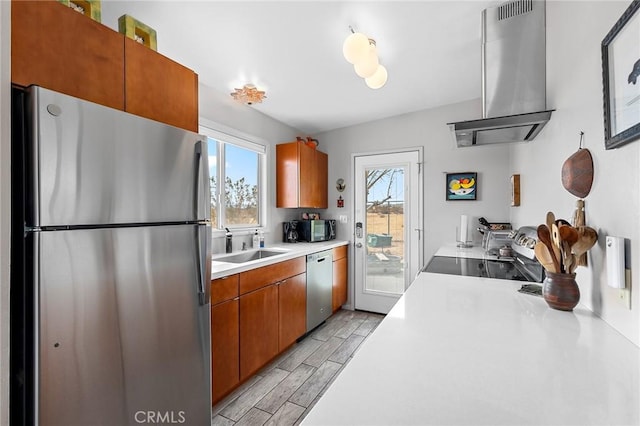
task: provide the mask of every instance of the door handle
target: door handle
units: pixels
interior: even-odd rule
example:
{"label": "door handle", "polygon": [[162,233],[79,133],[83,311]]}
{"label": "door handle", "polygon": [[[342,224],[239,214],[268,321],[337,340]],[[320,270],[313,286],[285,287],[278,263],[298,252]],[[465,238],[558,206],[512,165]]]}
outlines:
{"label": "door handle", "polygon": [[210,301],[211,279],[211,268],[210,264],[209,246],[211,238],[211,231],[209,225],[196,225],[196,252],[197,256],[196,275],[198,282],[198,298],[200,305],[207,305]]}
{"label": "door handle", "polygon": [[362,248],[363,244],[362,246],[362,243],[358,242],[357,244],[356,242],[356,247],[358,248]]}
{"label": "door handle", "polygon": [[200,177],[203,158],[203,141],[200,140],[196,142],[194,149],[195,163],[194,188],[193,198],[193,220],[200,220],[199,215],[200,193]]}

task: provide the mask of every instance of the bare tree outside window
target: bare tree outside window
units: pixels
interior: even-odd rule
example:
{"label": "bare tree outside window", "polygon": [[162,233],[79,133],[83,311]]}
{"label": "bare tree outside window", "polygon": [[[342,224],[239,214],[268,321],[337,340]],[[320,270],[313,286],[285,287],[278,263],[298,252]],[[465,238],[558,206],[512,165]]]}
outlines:
{"label": "bare tree outside window", "polygon": [[[259,225],[259,205],[260,195],[258,177],[260,154],[251,150],[227,143],[221,143],[224,150],[225,165],[218,164],[218,156],[216,150],[219,142],[209,138],[210,183],[211,193],[211,218],[213,227],[244,226],[252,226]],[[224,187],[219,187],[217,179],[217,166],[223,167]],[[221,207],[224,211],[224,223],[218,224]]]}
{"label": "bare tree outside window", "polygon": [[[366,201],[367,211],[367,247],[369,253],[381,253],[403,257],[404,231],[404,168],[382,168],[380,169],[370,169],[366,171],[367,195]],[[376,261],[378,257],[372,256],[372,260]]]}

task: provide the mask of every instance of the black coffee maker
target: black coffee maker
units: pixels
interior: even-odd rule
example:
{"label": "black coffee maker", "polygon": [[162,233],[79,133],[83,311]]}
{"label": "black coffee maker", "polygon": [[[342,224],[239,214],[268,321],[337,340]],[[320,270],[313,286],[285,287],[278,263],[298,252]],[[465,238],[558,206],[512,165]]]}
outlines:
{"label": "black coffee maker", "polygon": [[291,221],[283,222],[283,242],[290,243],[294,243],[298,241],[298,235],[297,228],[298,220],[293,220]]}

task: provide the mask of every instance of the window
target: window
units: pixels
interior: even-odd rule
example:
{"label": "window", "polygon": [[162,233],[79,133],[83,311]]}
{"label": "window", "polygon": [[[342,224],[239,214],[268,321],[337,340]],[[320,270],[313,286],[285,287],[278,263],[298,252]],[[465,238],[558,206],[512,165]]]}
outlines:
{"label": "window", "polygon": [[213,228],[254,228],[264,226],[264,207],[265,191],[262,184],[265,180],[262,176],[265,169],[265,146],[251,141],[205,127],[201,127],[200,132],[208,136],[208,148],[211,196],[211,219]]}

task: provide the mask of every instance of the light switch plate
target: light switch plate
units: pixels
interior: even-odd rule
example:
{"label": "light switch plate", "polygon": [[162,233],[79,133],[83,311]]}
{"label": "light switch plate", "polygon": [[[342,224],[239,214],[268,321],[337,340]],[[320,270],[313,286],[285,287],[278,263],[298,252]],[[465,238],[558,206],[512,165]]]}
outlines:
{"label": "light switch plate", "polygon": [[619,298],[622,303],[627,309],[631,310],[631,282],[630,269],[625,269],[625,274],[626,288],[619,290],[618,295]]}
{"label": "light switch plate", "polygon": [[339,215],[339,219],[340,223],[347,223],[348,221],[348,216],[346,215]]}

